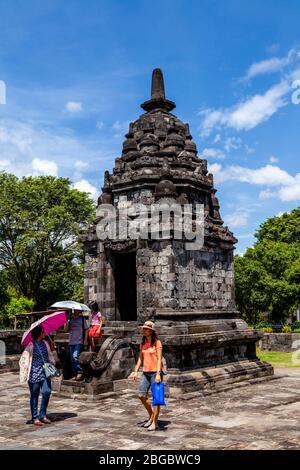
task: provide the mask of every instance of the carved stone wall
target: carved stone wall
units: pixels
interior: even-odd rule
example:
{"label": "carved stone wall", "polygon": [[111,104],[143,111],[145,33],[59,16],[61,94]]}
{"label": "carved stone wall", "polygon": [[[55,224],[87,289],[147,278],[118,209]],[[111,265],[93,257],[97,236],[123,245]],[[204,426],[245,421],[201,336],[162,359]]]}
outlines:
{"label": "carved stone wall", "polygon": [[97,220],[91,227],[85,239],[85,301],[97,300],[101,309],[109,320],[119,320],[116,308],[114,266],[114,252],[136,252],[137,319],[142,322],[149,314],[148,309],[199,310],[208,309],[235,310],[234,287],[234,279],[232,265],[232,255],[236,239],[222,221],[212,175],[207,172],[207,161],[199,157],[188,126],[169,112],[175,107],[175,103],[165,99],[162,73],[156,69],[153,74],[151,99],[142,104],[145,113],[129,125],[129,131],[126,135],[121,156],[115,159],[115,166],[112,172],[105,171],[103,191],[98,201],[99,208],[104,204],[112,204],[118,213],[125,207],[135,204],[142,204],[149,207],[155,203],[161,202],[183,206],[189,203],[194,218],[197,203],[204,205],[204,245],[198,250],[186,250],[185,240],[179,240],[171,234],[169,239],[160,239],[154,240],[152,236],[135,241],[120,236],[119,240],[110,240],[103,242],[98,239],[96,230]]}

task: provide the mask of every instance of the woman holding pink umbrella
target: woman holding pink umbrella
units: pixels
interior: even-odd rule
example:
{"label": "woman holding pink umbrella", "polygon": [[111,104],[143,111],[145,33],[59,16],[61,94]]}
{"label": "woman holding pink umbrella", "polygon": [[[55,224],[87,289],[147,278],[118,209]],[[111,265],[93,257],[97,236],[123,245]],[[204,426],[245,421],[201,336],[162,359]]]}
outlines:
{"label": "woman holding pink umbrella", "polygon": [[[41,426],[44,424],[50,424],[51,422],[47,416],[47,409],[51,393],[51,378],[52,374],[57,372],[55,369],[49,372],[49,364],[52,369],[55,364],[55,358],[53,354],[54,348],[54,344],[51,340],[50,346],[44,337],[64,324],[66,320],[66,316],[65,312],[54,312],[53,314],[45,316],[41,319],[31,325],[30,329],[25,332],[22,339],[22,344],[25,348],[21,356],[19,364],[20,366],[20,383],[24,384],[28,383],[30,394],[30,404],[32,419],[32,423],[37,426]],[[38,403],[40,392],[42,393],[42,397],[40,410],[38,413]]]}
{"label": "woman holding pink umbrella", "polygon": [[[44,339],[45,334],[42,326],[38,325],[33,329],[31,331],[32,342],[25,348],[20,360],[20,382],[23,383],[28,382],[30,393],[30,405],[33,425],[41,426],[44,424],[42,423],[49,424],[52,422],[47,418],[47,409],[51,393],[51,378],[46,378],[44,367],[45,362],[55,364],[55,359],[53,354],[54,346],[52,342],[51,347]],[[40,392],[42,392],[42,398],[40,411],[38,414],[38,403]]]}

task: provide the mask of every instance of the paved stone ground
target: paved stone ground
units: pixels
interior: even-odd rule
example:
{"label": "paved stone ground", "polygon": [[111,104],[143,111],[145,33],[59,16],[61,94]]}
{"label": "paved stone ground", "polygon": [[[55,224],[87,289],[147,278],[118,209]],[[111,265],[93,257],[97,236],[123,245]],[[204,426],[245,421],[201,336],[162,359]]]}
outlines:
{"label": "paved stone ground", "polygon": [[204,397],[186,395],[184,400],[169,399],[167,408],[163,409],[160,423],[161,429],[155,432],[149,432],[138,425],[145,417],[144,411],[130,390],[124,395],[91,402],[63,398],[52,395],[49,408],[49,414],[55,421],[50,425],[37,428],[25,422],[29,419],[28,393],[26,388],[18,386],[18,375],[14,373],[4,373],[0,375],[0,449],[149,449],[153,450],[196,449],[300,449],[300,369],[276,369],[277,379]]}

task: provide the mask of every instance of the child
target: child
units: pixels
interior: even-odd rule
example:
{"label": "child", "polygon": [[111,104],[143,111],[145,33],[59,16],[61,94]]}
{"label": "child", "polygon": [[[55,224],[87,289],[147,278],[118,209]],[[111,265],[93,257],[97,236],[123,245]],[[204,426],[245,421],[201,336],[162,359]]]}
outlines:
{"label": "child", "polygon": [[91,351],[95,352],[95,338],[100,338],[102,335],[102,317],[98,307],[98,303],[95,301],[89,302],[89,306],[91,310],[91,325],[89,331],[89,336],[91,344]]}

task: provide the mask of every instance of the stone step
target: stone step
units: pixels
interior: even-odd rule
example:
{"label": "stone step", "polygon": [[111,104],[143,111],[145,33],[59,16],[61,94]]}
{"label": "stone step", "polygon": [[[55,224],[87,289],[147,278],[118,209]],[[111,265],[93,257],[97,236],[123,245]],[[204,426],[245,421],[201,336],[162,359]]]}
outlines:
{"label": "stone step", "polygon": [[280,375],[276,376],[274,375],[272,376],[258,377],[258,378],[246,380],[242,381],[243,382],[222,383],[214,388],[209,390],[201,390],[193,392],[187,392],[181,395],[181,400],[190,400],[194,398],[197,398],[230,391],[234,389],[241,388],[257,384],[280,379],[284,376]]}

